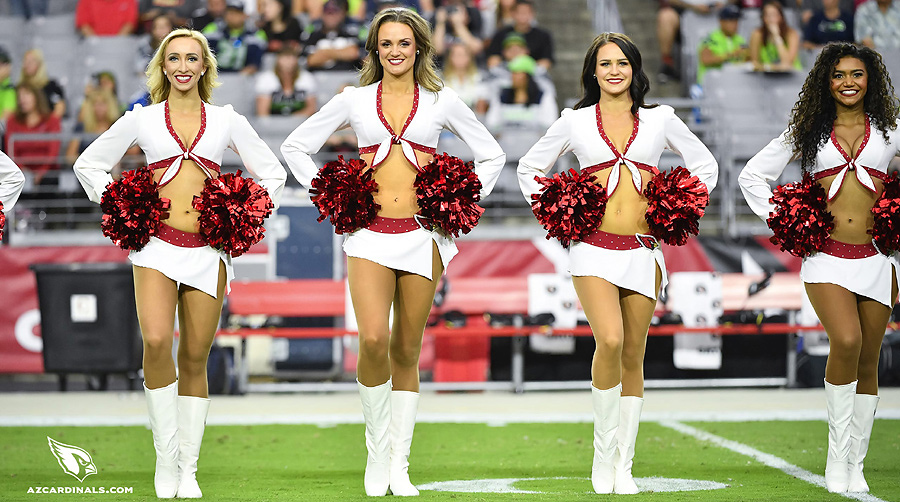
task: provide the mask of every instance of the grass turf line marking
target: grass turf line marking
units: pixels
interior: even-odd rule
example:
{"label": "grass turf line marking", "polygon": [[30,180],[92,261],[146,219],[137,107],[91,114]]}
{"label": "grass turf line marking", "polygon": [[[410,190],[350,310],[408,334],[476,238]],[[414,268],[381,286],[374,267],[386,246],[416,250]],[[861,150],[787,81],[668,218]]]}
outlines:
{"label": "grass turf line marking", "polygon": [[[791,476],[824,489],[825,485],[824,476],[815,474],[800,467],[792,464],[781,458],[761,451],[739,442],[727,439],[677,421],[659,421],[658,424],[690,436],[702,441],[710,442],[721,447],[751,458],[762,464],[779,470]],[[863,502],[887,502],[869,493],[861,493],[849,492],[839,494],[845,497]]]}

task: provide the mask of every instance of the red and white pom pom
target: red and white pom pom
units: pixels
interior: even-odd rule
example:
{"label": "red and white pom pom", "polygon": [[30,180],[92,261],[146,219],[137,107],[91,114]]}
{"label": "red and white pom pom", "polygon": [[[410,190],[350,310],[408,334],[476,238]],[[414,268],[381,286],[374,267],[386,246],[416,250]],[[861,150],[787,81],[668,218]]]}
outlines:
{"label": "red and white pom pom", "polygon": [[709,201],[709,194],[705,184],[683,167],[676,167],[670,171],[654,176],[647,184],[644,194],[648,201],[648,207],[645,218],[650,228],[650,234],[671,245],[684,245],[690,236],[699,234],[699,220],[704,214]]}
{"label": "red and white pom pom", "polygon": [[329,217],[337,234],[350,233],[358,229],[368,227],[375,219],[381,206],[374,202],[374,194],[377,190],[377,183],[372,179],[373,169],[366,170],[366,163],[358,159],[344,160],[343,156],[339,156],[337,161],[328,162],[319,171],[317,177],[312,180],[310,192],[312,201],[321,214],[316,221],[320,222]]}
{"label": "red and white pom pom", "polygon": [[3,214],[3,205],[1,201],[0,203],[0,241],[2,241],[4,229],[6,221],[6,217],[4,212]]}
{"label": "red and white pom pom", "polygon": [[109,184],[101,198],[101,209],[103,213],[101,228],[104,235],[108,237],[117,245],[123,249],[139,251],[149,242],[150,237],[157,234],[160,220],[167,218],[170,201],[159,197],[158,184],[153,181],[153,170],[144,167],[123,173],[120,179]]}
{"label": "red and white pom pom", "polygon": [[555,174],[551,177],[535,177],[536,181],[542,185],[540,192],[532,195],[532,210],[540,223],[548,232],[547,239],[556,238],[567,248],[572,241],[582,240],[598,228],[604,215],[608,199],[605,188],[593,181],[594,175],[572,169],[570,171]]}
{"label": "red and white pom pom", "polygon": [[884,253],[888,253],[900,250],[900,181],[896,172],[884,183],[884,191],[871,210],[874,217],[874,225],[870,232],[877,247]]}
{"label": "red and white pom pom", "polygon": [[274,205],[266,189],[262,187],[250,178],[243,178],[239,169],[236,174],[224,174],[216,178],[208,178],[205,183],[205,187],[199,196],[194,196],[192,206],[199,211],[199,232],[204,240],[212,247],[219,249],[235,257],[239,256],[249,250],[251,246],[262,240],[265,230],[262,221],[271,214]]}
{"label": "red and white pom pom", "polygon": [[467,163],[458,158],[445,153],[436,156],[429,164],[420,168],[414,183],[420,215],[441,229],[447,234],[457,238],[460,233],[466,234],[473,229],[484,211],[477,203],[480,199],[481,183],[474,171],[472,162]]}
{"label": "red and white pom pom", "polygon": [[770,201],[777,206],[766,222],[774,234],[769,240],[788,253],[802,258],[810,255],[822,249],[827,241],[831,232],[834,228],[834,218],[827,208],[827,195],[824,188],[815,181],[809,173],[805,173],[800,181],[780,186],[776,188]]}

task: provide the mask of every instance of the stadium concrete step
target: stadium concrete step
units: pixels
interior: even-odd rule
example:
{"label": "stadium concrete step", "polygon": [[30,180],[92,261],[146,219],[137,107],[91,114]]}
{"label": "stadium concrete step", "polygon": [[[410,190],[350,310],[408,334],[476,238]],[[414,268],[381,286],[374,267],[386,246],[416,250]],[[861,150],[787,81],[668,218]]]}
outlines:
{"label": "stadium concrete step", "polygon": [[551,75],[557,90],[557,99],[561,110],[568,100],[580,97],[580,76],[584,55],[595,35],[592,26],[592,15],[585,0],[535,0],[536,16],[541,27],[551,32],[554,43],[555,62]]}

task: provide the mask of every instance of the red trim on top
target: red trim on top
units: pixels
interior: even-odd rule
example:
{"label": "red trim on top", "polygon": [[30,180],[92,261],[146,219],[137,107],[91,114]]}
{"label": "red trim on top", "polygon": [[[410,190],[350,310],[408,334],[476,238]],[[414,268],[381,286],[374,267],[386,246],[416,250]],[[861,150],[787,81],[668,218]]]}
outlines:
{"label": "red trim on top", "polygon": [[392,144],[399,144],[399,138],[402,138],[406,130],[416,113],[419,100],[419,92],[418,83],[414,87],[414,91],[413,104],[410,112],[399,134],[396,134],[386,119],[383,113],[382,100],[382,82],[379,82],[377,89],[376,107],[379,118],[388,131],[392,136]]}
{"label": "red trim on top", "polygon": [[[639,115],[635,113],[632,132],[625,146],[624,152],[619,152],[615,145],[611,141],[606,134],[602,124],[601,113],[598,102],[595,106],[595,112],[597,128],[600,135],[609,148],[617,157],[608,161],[587,167],[581,170],[589,174],[611,167],[617,164],[623,164],[627,161],[636,166],[639,170],[643,170],[655,175],[660,173],[657,167],[647,164],[627,159],[625,155],[639,132]],[[615,189],[608,196],[612,196],[618,188],[618,183]],[[640,186],[635,186],[636,191],[641,192]]]}
{"label": "red trim on top", "polygon": [[[832,168],[817,172],[813,176],[816,181],[826,177],[838,174],[843,169],[848,165],[844,164]],[[871,177],[879,179],[886,182],[888,178],[888,174],[873,168],[862,166],[868,172]]]}
{"label": "red trim on top", "polygon": [[870,121],[868,115],[865,115],[865,130],[863,140],[857,152],[855,157],[851,157],[842,147],[836,137],[834,126],[832,128],[830,140],[848,163],[858,158],[867,144],[870,136]]}
{"label": "red trim on top", "polygon": [[[218,174],[221,173],[221,167],[216,163],[193,153],[194,148],[205,132],[206,128],[206,116],[205,103],[201,100],[200,127],[189,148],[185,149],[183,142],[174,129],[171,120],[168,99],[164,103],[164,118],[167,129],[182,151],[181,154],[149,164],[150,169],[168,168],[179,157],[186,159],[190,158],[204,167],[208,170],[214,171]],[[181,168],[181,163],[179,162],[174,175],[167,181],[159,185],[160,188],[164,186],[177,176]]]}
{"label": "red trim on top", "polygon": [[615,145],[611,141],[606,134],[602,124],[601,113],[599,106],[599,102],[595,106],[596,121],[599,133],[611,150],[619,159],[623,159],[628,150],[638,133],[639,125],[639,115],[635,114],[632,133],[626,144],[625,148],[623,152],[619,152]]}

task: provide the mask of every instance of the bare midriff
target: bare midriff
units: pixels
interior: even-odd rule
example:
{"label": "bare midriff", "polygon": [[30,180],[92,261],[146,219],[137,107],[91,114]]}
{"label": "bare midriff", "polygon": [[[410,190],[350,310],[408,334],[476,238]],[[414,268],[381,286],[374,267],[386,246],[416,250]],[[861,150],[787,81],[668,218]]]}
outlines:
{"label": "bare midriff", "polygon": [[[401,146],[393,143],[391,149],[384,161],[375,168],[373,178],[378,185],[378,190],[374,195],[374,199],[381,207],[379,216],[390,218],[411,218],[419,211],[414,184],[417,173],[416,167],[411,164],[403,154]],[[426,165],[433,159],[432,155],[415,150],[416,159],[419,166]],[[361,155],[367,166],[371,166],[375,153]]]}
{"label": "bare midriff", "polygon": [[[636,233],[645,234],[649,232],[649,227],[645,219],[645,215],[648,207],[648,202],[642,193],[647,183],[653,177],[652,173],[643,170],[639,171],[641,175],[641,194],[635,190],[630,170],[622,164],[619,170],[618,186],[607,202],[606,209],[599,230],[618,235],[632,235]],[[594,172],[595,182],[607,187],[612,167]]]}
{"label": "bare midriff", "polygon": [[[854,172],[848,172],[838,193],[828,204],[828,209],[834,217],[834,229],[830,235],[834,240],[850,244],[865,244],[871,242],[872,237],[868,232],[873,228],[874,220],[871,210],[884,188],[883,182],[879,179],[873,177],[872,180],[876,189],[875,194],[859,182]],[[820,178],[818,182],[827,192],[837,175]]]}
{"label": "bare midriff", "polygon": [[[197,233],[199,213],[192,205],[193,197],[200,194],[204,188],[207,176],[193,160],[181,160],[180,171],[167,184],[159,189],[159,196],[170,200],[169,219],[163,220],[166,225],[185,232]],[[159,182],[167,169],[157,169],[154,173],[154,181]],[[170,169],[177,169],[176,165]]]}

